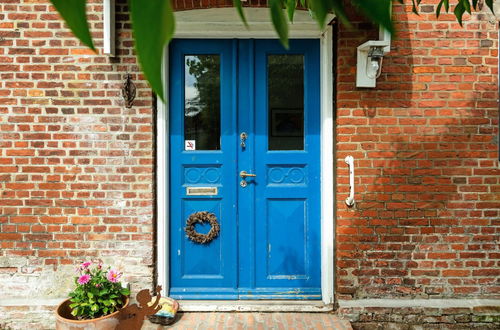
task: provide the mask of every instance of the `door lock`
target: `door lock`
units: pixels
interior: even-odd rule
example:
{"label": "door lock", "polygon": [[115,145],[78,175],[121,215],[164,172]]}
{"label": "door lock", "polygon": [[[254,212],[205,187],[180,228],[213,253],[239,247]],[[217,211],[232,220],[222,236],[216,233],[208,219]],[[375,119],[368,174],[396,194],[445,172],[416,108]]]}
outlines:
{"label": "door lock", "polygon": [[246,180],[245,181],[246,177],[256,177],[256,174],[252,174],[248,173],[245,171],[241,171],[239,174],[242,179],[240,182],[240,186],[244,188],[244,186],[245,188],[248,184]]}
{"label": "door lock", "polygon": [[242,148],[246,148],[246,141],[248,137],[247,133],[246,132],[242,132],[240,135],[240,145]]}

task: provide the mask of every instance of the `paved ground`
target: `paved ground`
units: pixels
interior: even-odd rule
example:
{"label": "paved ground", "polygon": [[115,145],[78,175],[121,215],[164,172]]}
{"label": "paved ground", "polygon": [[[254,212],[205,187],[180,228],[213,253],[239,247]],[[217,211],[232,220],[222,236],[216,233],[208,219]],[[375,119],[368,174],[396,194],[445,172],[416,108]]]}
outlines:
{"label": "paved ground", "polygon": [[164,327],[156,325],[146,321],[143,327],[144,330],[166,329],[166,328],[187,330],[232,329],[316,329],[352,330],[350,323],[331,313],[241,313],[231,312],[209,313],[201,313],[189,312],[187,313],[180,313],[178,319],[173,325]]}

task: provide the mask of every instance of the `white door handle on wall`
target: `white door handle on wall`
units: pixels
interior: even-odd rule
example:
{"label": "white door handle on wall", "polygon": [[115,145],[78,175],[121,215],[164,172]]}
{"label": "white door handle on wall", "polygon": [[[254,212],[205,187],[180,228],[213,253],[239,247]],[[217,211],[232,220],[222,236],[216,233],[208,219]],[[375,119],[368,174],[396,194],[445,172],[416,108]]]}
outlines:
{"label": "white door handle on wall", "polygon": [[349,168],[349,180],[350,190],[349,197],[344,202],[348,205],[346,206],[352,207],[354,204],[354,192],[355,194],[354,187],[354,160],[352,156],[346,156],[345,161],[348,164]]}

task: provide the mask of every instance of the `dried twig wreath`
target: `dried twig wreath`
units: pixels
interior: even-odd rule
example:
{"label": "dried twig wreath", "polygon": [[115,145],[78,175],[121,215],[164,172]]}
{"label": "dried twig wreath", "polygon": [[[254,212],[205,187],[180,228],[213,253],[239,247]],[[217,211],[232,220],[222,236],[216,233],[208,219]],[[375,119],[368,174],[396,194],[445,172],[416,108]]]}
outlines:
{"label": "dried twig wreath", "polygon": [[[187,220],[186,225],[184,229],[188,238],[194,242],[202,244],[206,244],[210,242],[215,239],[219,235],[220,227],[215,214],[205,211],[192,213]],[[206,234],[201,234],[195,231],[195,225],[198,223],[202,224],[208,222],[211,226],[210,231]]]}

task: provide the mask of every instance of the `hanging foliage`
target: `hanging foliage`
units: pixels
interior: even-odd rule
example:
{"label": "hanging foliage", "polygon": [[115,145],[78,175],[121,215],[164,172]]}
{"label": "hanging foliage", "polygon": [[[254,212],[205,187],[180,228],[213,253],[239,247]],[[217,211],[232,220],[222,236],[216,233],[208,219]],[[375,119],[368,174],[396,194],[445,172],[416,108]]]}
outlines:
{"label": "hanging foliage", "polygon": [[[136,52],[141,68],[153,91],[165,102],[161,74],[161,69],[164,49],[173,36],[175,27],[174,15],[170,0],[128,0],[130,11]],[[344,9],[344,2],[351,2],[359,12],[363,14],[374,23],[379,24],[391,33],[395,33],[391,16],[391,10],[392,0],[269,0],[270,19],[282,44],[287,48],[289,23],[293,22],[294,12],[298,6],[308,9],[312,17],[322,29],[325,25],[328,13],[334,13],[342,23],[349,25],[349,21]],[[50,0],[77,38],[92,49],[94,48],[86,17],[86,0]],[[453,13],[461,26],[463,22],[463,15],[482,8],[483,1],[493,11],[493,0],[440,0],[436,7],[436,14],[438,18],[442,10],[449,11],[450,5],[454,5]],[[234,7],[241,18],[244,25],[248,27],[241,0],[233,0]],[[423,0],[394,0],[402,4],[411,3],[413,12],[418,13],[418,8]]]}

